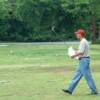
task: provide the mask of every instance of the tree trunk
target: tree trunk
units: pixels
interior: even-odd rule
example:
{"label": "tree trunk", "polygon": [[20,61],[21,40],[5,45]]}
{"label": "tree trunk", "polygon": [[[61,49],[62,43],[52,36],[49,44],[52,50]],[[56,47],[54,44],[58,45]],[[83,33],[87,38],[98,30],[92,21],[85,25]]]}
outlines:
{"label": "tree trunk", "polygon": [[93,34],[92,39],[92,43],[95,43],[96,41],[96,35],[97,31],[96,22],[96,17],[97,16],[93,15],[92,20],[92,26]]}

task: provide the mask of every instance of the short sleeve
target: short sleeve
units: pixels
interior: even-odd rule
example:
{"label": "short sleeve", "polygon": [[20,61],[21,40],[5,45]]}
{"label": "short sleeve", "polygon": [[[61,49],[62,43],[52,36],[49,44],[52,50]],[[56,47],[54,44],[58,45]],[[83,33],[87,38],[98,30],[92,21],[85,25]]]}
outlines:
{"label": "short sleeve", "polygon": [[80,53],[84,53],[85,49],[85,42],[81,42],[79,47],[79,51]]}

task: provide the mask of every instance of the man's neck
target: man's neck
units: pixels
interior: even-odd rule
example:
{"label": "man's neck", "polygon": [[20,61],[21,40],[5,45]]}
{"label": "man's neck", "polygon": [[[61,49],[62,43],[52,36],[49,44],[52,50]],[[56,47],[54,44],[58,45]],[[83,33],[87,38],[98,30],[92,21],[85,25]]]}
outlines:
{"label": "man's neck", "polygon": [[83,37],[79,39],[81,40],[80,41],[85,38]]}

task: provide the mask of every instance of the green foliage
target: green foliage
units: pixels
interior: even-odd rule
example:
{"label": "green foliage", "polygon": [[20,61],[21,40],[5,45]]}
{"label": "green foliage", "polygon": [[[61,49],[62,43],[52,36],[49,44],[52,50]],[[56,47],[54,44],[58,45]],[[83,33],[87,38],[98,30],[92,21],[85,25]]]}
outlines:
{"label": "green foliage", "polygon": [[[5,41],[57,41],[72,40],[76,38],[73,36],[73,32],[78,28],[84,28],[86,29],[88,34],[87,36],[90,40],[91,34],[90,22],[91,20],[91,9],[90,4],[88,0],[0,0],[0,40]],[[97,9],[96,7],[96,11],[99,12],[99,4]],[[99,13],[97,13],[97,16],[99,16]]]}

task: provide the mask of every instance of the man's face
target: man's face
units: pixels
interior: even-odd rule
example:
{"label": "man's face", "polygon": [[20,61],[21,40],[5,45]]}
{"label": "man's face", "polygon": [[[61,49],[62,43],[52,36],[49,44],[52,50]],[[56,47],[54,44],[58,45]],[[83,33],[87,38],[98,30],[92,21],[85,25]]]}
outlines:
{"label": "man's face", "polygon": [[76,34],[76,38],[80,40],[82,38],[81,34]]}

